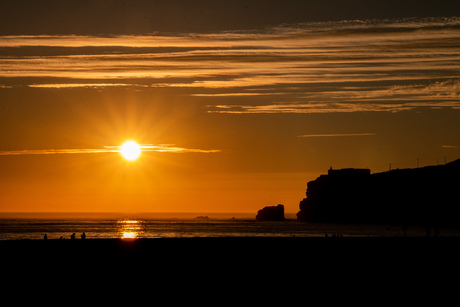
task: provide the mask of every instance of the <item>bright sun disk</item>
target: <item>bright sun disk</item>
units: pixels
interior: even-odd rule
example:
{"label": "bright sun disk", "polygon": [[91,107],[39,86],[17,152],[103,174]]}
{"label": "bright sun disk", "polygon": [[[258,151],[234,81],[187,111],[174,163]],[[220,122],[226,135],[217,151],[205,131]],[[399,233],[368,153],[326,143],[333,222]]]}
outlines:
{"label": "bright sun disk", "polygon": [[137,142],[133,141],[125,141],[120,147],[120,153],[124,159],[128,160],[129,161],[133,161],[140,157],[141,152],[141,148],[139,144]]}

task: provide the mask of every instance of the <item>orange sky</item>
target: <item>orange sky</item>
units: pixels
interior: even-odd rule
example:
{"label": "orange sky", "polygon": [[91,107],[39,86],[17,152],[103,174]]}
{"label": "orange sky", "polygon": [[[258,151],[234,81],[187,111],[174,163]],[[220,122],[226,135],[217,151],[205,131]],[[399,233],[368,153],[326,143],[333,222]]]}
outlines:
{"label": "orange sky", "polygon": [[[261,8],[257,1],[236,1],[232,4],[217,1],[208,8],[200,0],[195,7],[187,8],[190,18],[182,19],[187,1],[156,5],[140,0],[128,8],[107,0],[104,7],[84,0],[79,6],[67,9],[51,0],[39,7],[32,1],[7,5],[0,26],[0,95],[0,212],[52,211],[67,212],[254,212],[267,205],[285,204],[286,212],[297,213],[299,201],[305,196],[306,183],[330,168],[364,167],[376,172],[387,170],[390,164],[395,168],[430,165],[460,158],[460,40],[460,13],[458,5],[440,1],[434,10],[429,1],[420,1],[420,6],[412,10],[408,0],[378,2],[342,1],[344,7],[336,8],[334,0],[315,5],[296,0],[283,6],[281,1],[269,1]],[[129,138],[144,146],[141,158],[127,163],[116,149]],[[86,25],[75,21],[90,9]],[[158,10],[171,16],[168,22],[160,22]],[[44,19],[37,19],[34,10],[43,10]],[[98,23],[98,13],[104,14],[107,23]],[[354,10],[356,3],[361,3],[359,12]],[[139,13],[146,18],[130,18]],[[230,11],[240,18],[229,18]],[[131,26],[119,27],[124,21]],[[300,8],[309,13],[298,14]]]}

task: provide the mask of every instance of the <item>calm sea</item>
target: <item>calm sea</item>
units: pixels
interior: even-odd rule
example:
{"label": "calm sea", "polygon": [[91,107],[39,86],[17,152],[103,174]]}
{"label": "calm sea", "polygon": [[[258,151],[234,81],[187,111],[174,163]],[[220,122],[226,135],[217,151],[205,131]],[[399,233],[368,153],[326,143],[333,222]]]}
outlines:
{"label": "calm sea", "polygon": [[[317,237],[332,236],[337,233],[346,236],[404,236],[402,227],[395,225],[338,224],[297,222],[294,218],[281,222],[265,222],[235,217],[231,218],[188,219],[182,218],[151,218],[131,216],[101,218],[97,216],[68,216],[64,218],[59,216],[27,215],[16,215],[0,214],[0,240],[43,239],[46,233],[48,239],[70,239],[75,232],[75,239],[81,239],[81,234],[85,233],[87,239],[122,238],[160,238],[183,237],[239,237],[243,236],[250,237],[260,236],[275,237]],[[407,231],[406,236],[426,236],[426,228],[412,226]],[[460,236],[460,230],[442,228],[438,230],[440,236]]]}

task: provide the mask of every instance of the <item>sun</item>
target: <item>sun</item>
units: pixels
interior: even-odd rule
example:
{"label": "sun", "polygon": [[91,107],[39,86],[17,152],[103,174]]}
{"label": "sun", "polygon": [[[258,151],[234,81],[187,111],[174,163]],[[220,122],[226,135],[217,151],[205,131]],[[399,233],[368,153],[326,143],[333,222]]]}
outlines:
{"label": "sun", "polygon": [[131,140],[123,143],[120,147],[120,151],[119,151],[123,158],[129,161],[133,161],[137,159],[138,159],[141,154],[141,146],[136,142]]}

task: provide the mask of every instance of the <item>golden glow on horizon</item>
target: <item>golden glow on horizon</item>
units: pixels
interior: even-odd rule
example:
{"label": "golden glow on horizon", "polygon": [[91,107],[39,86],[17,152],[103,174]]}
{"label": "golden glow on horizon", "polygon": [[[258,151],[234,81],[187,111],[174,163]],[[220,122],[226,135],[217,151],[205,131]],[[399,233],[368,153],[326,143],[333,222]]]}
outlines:
{"label": "golden glow on horizon", "polygon": [[141,146],[136,142],[131,140],[123,143],[120,147],[120,153],[125,160],[130,161],[134,161],[136,160],[140,157],[141,153]]}

